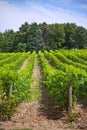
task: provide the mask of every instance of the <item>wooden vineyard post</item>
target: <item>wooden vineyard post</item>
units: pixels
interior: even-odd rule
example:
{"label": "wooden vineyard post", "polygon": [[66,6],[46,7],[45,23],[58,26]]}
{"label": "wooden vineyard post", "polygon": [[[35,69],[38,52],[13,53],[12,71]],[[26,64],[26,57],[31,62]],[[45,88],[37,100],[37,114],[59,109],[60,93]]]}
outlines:
{"label": "wooden vineyard post", "polygon": [[69,88],[69,104],[68,113],[72,113],[72,85],[70,85]]}
{"label": "wooden vineyard post", "polygon": [[12,93],[13,86],[13,82],[10,82],[9,87],[9,99]]}

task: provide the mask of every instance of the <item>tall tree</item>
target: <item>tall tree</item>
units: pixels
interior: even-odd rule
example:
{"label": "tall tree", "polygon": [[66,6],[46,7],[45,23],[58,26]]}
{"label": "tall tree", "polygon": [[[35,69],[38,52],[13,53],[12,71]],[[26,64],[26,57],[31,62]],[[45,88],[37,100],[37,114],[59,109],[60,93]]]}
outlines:
{"label": "tall tree", "polygon": [[81,26],[78,26],[75,33],[75,43],[76,43],[75,47],[81,49],[87,47],[87,30]]}
{"label": "tall tree", "polygon": [[46,24],[44,21],[43,23],[38,25],[37,23],[28,24],[26,21],[24,24],[23,23],[19,29],[19,31],[15,32],[12,30],[7,30],[3,33],[0,33],[0,52],[9,52],[26,51],[30,51],[37,50],[35,51],[41,50],[48,49],[53,49],[53,50],[61,48],[69,48],[67,49],[77,48],[81,49],[82,48],[87,48],[87,29],[81,26],[78,26],[73,23],[59,24],[58,23],[52,24]]}
{"label": "tall tree", "polygon": [[23,23],[19,29],[20,30],[16,32],[15,40],[14,45],[15,51],[16,51],[19,43],[23,43],[27,44],[27,39],[29,38],[30,26],[26,21],[24,24]]}
{"label": "tall tree", "polygon": [[64,31],[64,27],[61,23],[60,25],[58,24],[52,24],[50,25],[49,26],[49,39],[50,45],[50,49],[57,49],[61,48],[63,43],[64,43],[65,32]]}
{"label": "tall tree", "polygon": [[36,50],[36,51],[45,49],[45,45],[44,42],[42,35],[42,30],[40,28],[37,24],[38,23],[33,23],[31,26],[29,36],[29,38],[27,42],[27,50],[31,51]]}
{"label": "tall tree", "polygon": [[4,50],[4,40],[3,35],[4,34],[0,33],[0,52],[3,52]]}
{"label": "tall tree", "polygon": [[44,40],[44,44],[45,44],[47,50],[49,50],[49,33],[48,26],[44,21],[41,25],[40,23],[39,26],[42,31],[42,36]]}
{"label": "tall tree", "polygon": [[1,43],[1,48],[2,52],[10,52],[14,51],[13,45],[15,37],[15,32],[12,30],[7,30],[2,34],[1,35],[2,39],[1,37],[1,42],[0,45]]}
{"label": "tall tree", "polygon": [[24,43],[19,43],[17,47],[17,50],[15,51],[20,52],[25,52],[26,50],[26,44]]}
{"label": "tall tree", "polygon": [[73,23],[68,23],[66,24],[65,25],[65,38],[64,47],[68,48],[69,49],[73,48],[75,45],[75,40],[74,36],[75,36],[76,25]]}

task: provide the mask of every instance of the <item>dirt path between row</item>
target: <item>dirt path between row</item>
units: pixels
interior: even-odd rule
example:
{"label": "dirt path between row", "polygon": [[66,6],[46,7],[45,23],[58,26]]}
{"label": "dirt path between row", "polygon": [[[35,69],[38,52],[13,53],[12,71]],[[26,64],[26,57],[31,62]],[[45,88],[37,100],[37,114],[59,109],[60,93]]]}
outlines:
{"label": "dirt path between row", "polygon": [[24,68],[25,70],[25,68],[27,65],[29,61],[30,57],[28,58],[24,61],[22,66],[20,68],[18,72],[21,72]]}
{"label": "dirt path between row", "polygon": [[32,84],[30,86],[31,93],[31,97],[32,101],[38,100],[39,99],[41,94],[40,91],[40,81],[41,77],[40,72],[40,68],[38,64],[38,58],[36,54],[35,59],[34,67],[32,77]]}
{"label": "dirt path between row", "polygon": [[[81,123],[84,126],[84,122],[86,121],[85,126],[86,127],[83,127],[81,129],[87,130],[87,126],[86,126],[87,120],[86,115],[87,117],[87,113],[83,114],[83,118],[79,118],[76,122],[71,123],[67,122],[66,114],[63,110],[56,106],[54,104],[51,97],[50,96],[47,91],[46,87],[40,82],[41,80],[41,70],[39,66],[38,65],[37,59],[38,59],[36,55],[35,62],[35,63],[32,76],[33,81],[31,85],[32,99],[32,101],[30,102],[24,102],[19,105],[18,108],[17,112],[15,113],[14,114],[10,121],[2,122],[0,122],[0,130],[34,130],[76,130],[80,130],[80,127],[79,127]],[[84,119],[83,120],[83,121],[80,120]],[[2,128],[4,129],[1,129]]]}

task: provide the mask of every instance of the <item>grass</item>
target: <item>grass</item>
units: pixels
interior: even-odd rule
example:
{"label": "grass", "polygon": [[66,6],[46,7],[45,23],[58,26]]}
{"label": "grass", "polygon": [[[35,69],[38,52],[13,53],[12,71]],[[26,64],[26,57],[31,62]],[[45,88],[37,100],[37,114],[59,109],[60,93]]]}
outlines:
{"label": "grass", "polygon": [[32,82],[30,87],[31,95],[31,101],[36,101],[37,100],[41,97],[40,88],[40,81],[41,83],[40,78],[40,73],[38,72],[40,72],[38,64],[38,59],[36,55],[34,66],[32,77]]}
{"label": "grass", "polygon": [[31,96],[32,94],[31,101],[35,101],[39,99],[41,94],[40,93],[40,86],[38,84],[35,89],[34,87],[31,91]]}

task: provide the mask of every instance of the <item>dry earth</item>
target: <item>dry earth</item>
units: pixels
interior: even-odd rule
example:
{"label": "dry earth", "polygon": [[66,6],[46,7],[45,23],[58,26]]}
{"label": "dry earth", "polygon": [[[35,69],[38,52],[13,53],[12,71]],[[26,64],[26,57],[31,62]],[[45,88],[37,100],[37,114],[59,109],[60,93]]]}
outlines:
{"label": "dry earth", "polygon": [[[76,109],[75,112],[76,112],[80,115],[79,116],[76,120],[71,123],[67,121],[67,116],[65,112],[57,106],[55,106],[52,100],[52,99],[48,93],[46,88],[44,85],[40,84],[41,76],[41,72],[40,68],[37,63],[37,58],[36,56],[35,64],[32,77],[33,79],[33,81],[31,85],[32,99],[32,101],[30,102],[24,102],[19,105],[18,108],[17,112],[15,113],[14,114],[10,121],[2,122],[0,122],[0,130],[19,130],[17,129],[26,130],[76,130],[74,129],[78,130],[82,129],[87,130],[87,106],[86,106],[81,102],[80,102],[76,105]],[[22,129],[25,128],[27,129]],[[40,91],[39,89],[40,87]],[[40,93],[42,94],[39,94]]]}

